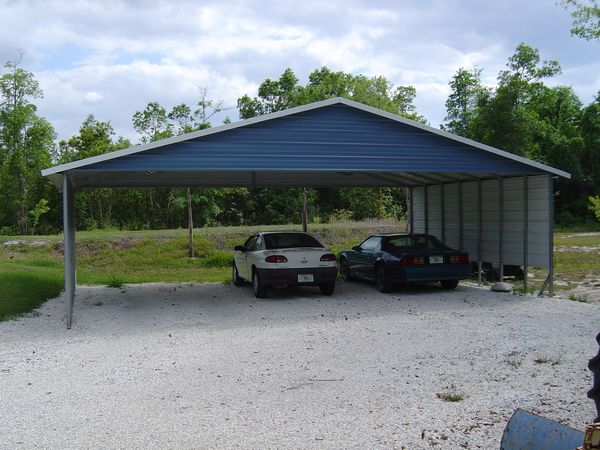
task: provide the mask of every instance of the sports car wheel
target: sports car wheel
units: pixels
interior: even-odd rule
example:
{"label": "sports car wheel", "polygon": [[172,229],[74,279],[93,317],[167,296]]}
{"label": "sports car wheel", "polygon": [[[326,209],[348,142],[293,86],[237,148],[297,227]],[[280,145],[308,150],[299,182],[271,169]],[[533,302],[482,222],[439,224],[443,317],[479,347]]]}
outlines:
{"label": "sports car wheel", "polygon": [[267,294],[267,288],[260,280],[260,278],[256,269],[253,274],[253,289],[255,297],[260,298],[265,298]]}
{"label": "sports car wheel", "polygon": [[239,275],[235,262],[233,262],[232,265],[232,281],[235,286],[239,287],[243,285],[244,284],[244,280],[243,279],[239,277]]}
{"label": "sports car wheel", "polygon": [[442,280],[441,283],[442,288],[446,289],[451,290],[456,288],[458,284],[458,280]]}
{"label": "sports car wheel", "polygon": [[328,296],[332,295],[335,289],[335,282],[327,282],[329,283],[324,283],[319,286],[321,293]]}
{"label": "sports car wheel", "polygon": [[375,277],[376,285],[379,291],[383,293],[386,293],[390,291],[391,287],[386,271],[384,266],[380,264],[376,267],[375,272]]}
{"label": "sports car wheel", "polygon": [[352,281],[353,279],[350,272],[350,268],[348,263],[346,259],[342,259],[340,263],[340,270],[342,277],[343,281]]}

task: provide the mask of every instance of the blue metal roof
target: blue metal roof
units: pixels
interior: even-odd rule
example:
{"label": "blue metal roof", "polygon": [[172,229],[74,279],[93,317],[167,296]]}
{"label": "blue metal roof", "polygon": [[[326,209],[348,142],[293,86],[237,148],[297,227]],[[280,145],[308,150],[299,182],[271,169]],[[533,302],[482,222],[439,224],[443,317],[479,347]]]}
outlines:
{"label": "blue metal roof", "polygon": [[69,164],[44,171],[45,176],[67,172],[75,187],[130,186],[183,186],[187,185],[228,186],[380,186],[395,185],[408,186],[502,176],[551,173],[569,176],[563,172],[490,147],[445,133],[394,115],[345,100],[339,99],[275,114],[270,118],[261,118],[158,142],[144,147],[138,147]]}

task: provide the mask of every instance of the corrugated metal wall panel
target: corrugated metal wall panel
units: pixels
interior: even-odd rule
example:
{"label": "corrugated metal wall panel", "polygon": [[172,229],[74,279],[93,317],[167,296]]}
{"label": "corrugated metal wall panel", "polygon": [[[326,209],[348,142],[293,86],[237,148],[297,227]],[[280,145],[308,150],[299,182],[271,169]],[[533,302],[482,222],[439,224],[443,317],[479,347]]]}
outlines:
{"label": "corrugated metal wall panel", "polygon": [[478,211],[478,182],[466,182],[462,184],[463,207],[463,250],[468,252],[470,260],[474,261],[477,259],[478,249],[479,218]]}
{"label": "corrugated metal wall panel", "polygon": [[428,233],[442,239],[442,210],[441,185],[432,185],[427,187],[427,217]]}
{"label": "corrugated metal wall panel", "polygon": [[529,265],[548,268],[550,250],[549,245],[549,235],[552,225],[549,220],[548,203],[549,194],[548,189],[548,176],[536,176],[532,177],[528,177],[528,229]]}
{"label": "corrugated metal wall panel", "polygon": [[524,239],[523,230],[524,212],[523,208],[524,204],[523,179],[520,178],[503,179],[503,205],[504,209],[503,214],[503,256],[504,264],[519,265],[523,265],[524,249]]}
{"label": "corrugated metal wall panel", "polygon": [[481,183],[482,189],[482,201],[481,205],[482,217],[482,228],[481,257],[483,261],[492,262],[495,266],[499,264],[500,257],[499,252],[499,245],[498,238],[500,229],[499,218],[499,180],[486,180]]}
{"label": "corrugated metal wall panel", "polygon": [[447,245],[454,248],[459,248],[460,244],[459,240],[460,234],[459,228],[460,222],[459,205],[460,205],[458,193],[459,193],[459,183],[443,184],[444,196],[443,194],[444,202],[443,208],[444,210],[444,240]]}
{"label": "corrugated metal wall panel", "polygon": [[412,188],[412,201],[413,223],[413,233],[425,233],[425,187],[421,187]]}

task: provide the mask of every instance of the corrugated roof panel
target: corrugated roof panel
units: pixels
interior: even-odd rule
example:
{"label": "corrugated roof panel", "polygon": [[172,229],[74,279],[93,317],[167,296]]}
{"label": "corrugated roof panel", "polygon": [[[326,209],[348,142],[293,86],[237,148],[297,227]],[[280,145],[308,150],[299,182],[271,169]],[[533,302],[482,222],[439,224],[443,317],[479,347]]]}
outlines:
{"label": "corrugated roof panel", "polygon": [[356,109],[343,104],[329,106],[198,138],[144,151],[82,167],[76,170],[133,171],[144,170],[165,171],[223,171],[227,170],[270,171],[335,170],[335,171],[441,173],[449,172],[480,173],[488,172],[511,174],[543,172],[531,167],[441,136]]}

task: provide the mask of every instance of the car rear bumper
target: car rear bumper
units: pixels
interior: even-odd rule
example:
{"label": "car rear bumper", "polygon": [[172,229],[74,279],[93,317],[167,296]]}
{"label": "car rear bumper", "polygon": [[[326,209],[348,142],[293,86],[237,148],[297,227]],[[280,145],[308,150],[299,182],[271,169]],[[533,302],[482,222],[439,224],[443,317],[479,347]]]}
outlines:
{"label": "car rear bumper", "polygon": [[[281,285],[296,286],[303,285],[312,286],[336,281],[337,275],[337,267],[327,267],[325,268],[289,269],[257,269],[260,280],[266,285]],[[298,275],[313,275],[313,282],[298,282]]]}
{"label": "car rear bumper", "polygon": [[470,278],[470,264],[451,265],[447,264],[436,265],[426,264],[428,265],[407,267],[399,266],[394,267],[389,270],[389,275],[393,281],[403,283],[409,283],[428,282],[446,280],[458,280]]}

